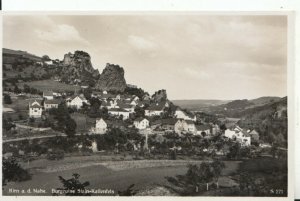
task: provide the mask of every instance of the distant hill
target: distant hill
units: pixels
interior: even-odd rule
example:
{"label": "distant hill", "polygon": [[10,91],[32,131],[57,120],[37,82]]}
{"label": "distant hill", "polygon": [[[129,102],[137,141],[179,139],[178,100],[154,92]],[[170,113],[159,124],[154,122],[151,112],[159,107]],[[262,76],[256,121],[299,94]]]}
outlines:
{"label": "distant hill", "polygon": [[204,111],[208,110],[208,108],[212,106],[216,106],[228,103],[231,100],[212,100],[200,99],[197,99],[193,100],[172,100],[172,102],[176,105],[180,106],[182,108],[194,111]]}
{"label": "distant hill", "polygon": [[239,100],[235,100],[227,103],[215,106],[212,106],[208,108],[207,109],[208,112],[216,114],[220,114],[224,115],[228,117],[235,117],[239,118],[244,111],[248,109],[255,108],[266,105],[274,103],[281,100],[281,98],[279,97],[260,97],[260,98],[248,100],[248,99]]}
{"label": "distant hill", "polygon": [[259,106],[274,102],[278,101],[282,98],[278,97],[274,97],[266,96],[265,97],[261,97],[256,99],[248,100],[255,105],[252,106]]}

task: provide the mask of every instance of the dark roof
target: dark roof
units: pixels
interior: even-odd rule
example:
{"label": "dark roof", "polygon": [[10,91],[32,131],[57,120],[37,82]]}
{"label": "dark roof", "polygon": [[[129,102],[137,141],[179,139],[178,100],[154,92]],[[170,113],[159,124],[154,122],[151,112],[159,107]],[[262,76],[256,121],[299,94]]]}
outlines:
{"label": "dark roof", "polygon": [[121,108],[112,108],[107,111],[110,111],[123,112],[129,112]]}
{"label": "dark roof", "polygon": [[166,125],[175,125],[178,120],[179,119],[172,118],[168,118],[170,119],[160,119],[153,122],[152,125],[159,125],[157,124]]}
{"label": "dark roof", "polygon": [[139,122],[145,119],[147,120],[149,119],[142,117],[140,117],[136,119],[133,121],[138,121]]}
{"label": "dark roof", "polygon": [[195,122],[191,120],[185,120],[187,124],[195,124]]}
{"label": "dark roof", "polygon": [[[32,108],[43,108],[41,106],[41,102],[39,101],[33,100],[29,102],[29,107]],[[35,105],[31,105],[35,102],[36,102],[40,105],[33,104]]]}
{"label": "dark roof", "polygon": [[117,105],[121,108],[132,108],[132,105],[128,104],[131,102],[128,103],[128,101],[117,101]]}
{"label": "dark roof", "polygon": [[44,104],[60,104],[61,102],[61,100],[59,99],[54,99],[52,100],[45,100]]}
{"label": "dark roof", "polygon": [[117,95],[109,94],[111,93],[103,94],[103,93],[99,96],[102,98],[107,98],[105,99],[110,98],[112,98],[116,96]]}
{"label": "dark roof", "polygon": [[85,100],[85,98],[80,96],[81,95],[74,95],[70,97],[68,97],[72,100],[77,97],[78,97],[82,100]]}
{"label": "dark roof", "polygon": [[51,91],[44,91],[43,94],[43,96],[53,96],[53,92]]}
{"label": "dark roof", "polygon": [[147,109],[148,110],[160,111],[164,109],[165,107],[166,102],[161,102],[159,103],[155,103],[149,106]]}
{"label": "dark roof", "polygon": [[250,135],[259,135],[259,133],[255,130],[251,130],[253,131],[249,132]]}
{"label": "dark roof", "polygon": [[105,121],[109,127],[124,127],[125,125],[125,123],[123,121],[119,120],[107,120]]}
{"label": "dark roof", "polygon": [[31,105],[30,108],[43,108],[41,106],[37,105]]}
{"label": "dark roof", "polygon": [[196,125],[197,130],[200,131],[206,130],[210,129],[210,125],[206,125],[208,124],[204,125]]}

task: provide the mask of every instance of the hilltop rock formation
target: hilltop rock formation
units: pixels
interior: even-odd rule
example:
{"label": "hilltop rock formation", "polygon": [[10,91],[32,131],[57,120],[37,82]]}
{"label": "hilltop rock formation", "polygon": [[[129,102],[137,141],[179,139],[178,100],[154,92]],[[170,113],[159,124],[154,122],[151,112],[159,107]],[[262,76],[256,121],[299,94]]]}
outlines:
{"label": "hilltop rock formation", "polygon": [[64,58],[62,64],[61,76],[63,81],[69,83],[73,84],[77,82],[94,82],[94,80],[98,78],[99,74],[99,71],[94,69],[91,62],[91,58],[89,54],[83,51],[75,51],[75,53],[74,54],[70,53],[64,55]]}
{"label": "hilltop rock formation", "polygon": [[95,88],[99,90],[114,91],[122,92],[125,90],[126,86],[126,81],[124,77],[124,69],[118,65],[111,64],[107,63],[107,64],[103,71],[100,75],[95,86]]}
{"label": "hilltop rock formation", "polygon": [[167,94],[165,89],[161,89],[163,90],[159,90],[155,92],[152,96],[152,98],[155,102],[159,102],[167,100]]}

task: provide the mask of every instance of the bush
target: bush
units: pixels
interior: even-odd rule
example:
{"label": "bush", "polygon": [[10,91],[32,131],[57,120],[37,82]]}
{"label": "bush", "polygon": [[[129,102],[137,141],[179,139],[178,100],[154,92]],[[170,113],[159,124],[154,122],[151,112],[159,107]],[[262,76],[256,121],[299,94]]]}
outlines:
{"label": "bush", "polygon": [[7,182],[14,181],[23,181],[30,180],[31,178],[31,176],[28,171],[24,169],[18,164],[14,158],[11,158],[7,159],[3,158],[2,178],[2,184],[3,186],[7,184]]}
{"label": "bush", "polygon": [[60,160],[64,158],[64,151],[62,150],[56,149],[58,150],[55,150],[51,152],[50,151],[47,155],[47,159],[50,160]]}
{"label": "bush", "polygon": [[4,94],[4,103],[7,104],[12,104],[12,101],[10,95],[6,94]]}

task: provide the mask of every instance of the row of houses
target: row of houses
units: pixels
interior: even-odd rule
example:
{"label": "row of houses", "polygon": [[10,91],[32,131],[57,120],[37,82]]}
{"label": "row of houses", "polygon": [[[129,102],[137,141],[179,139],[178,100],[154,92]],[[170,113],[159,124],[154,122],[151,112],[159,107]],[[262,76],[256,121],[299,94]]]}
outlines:
{"label": "row of houses", "polygon": [[[135,128],[139,129],[142,134],[144,129],[145,130],[149,130],[153,133],[158,131],[158,132],[162,131],[163,133],[168,132],[174,132],[180,135],[188,133],[196,135],[209,135],[216,134],[217,130],[219,129],[217,125],[208,125],[210,124],[202,125],[195,125],[195,122],[191,121],[192,120],[176,119],[177,118],[171,119],[163,119],[152,122],[150,126],[150,122],[147,118],[143,118],[141,117],[134,120],[133,125]],[[107,121],[101,118],[96,120],[95,127],[91,129],[91,131],[97,134],[103,134],[107,131],[107,127],[108,125]]]}

